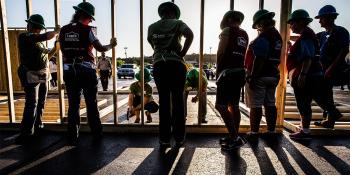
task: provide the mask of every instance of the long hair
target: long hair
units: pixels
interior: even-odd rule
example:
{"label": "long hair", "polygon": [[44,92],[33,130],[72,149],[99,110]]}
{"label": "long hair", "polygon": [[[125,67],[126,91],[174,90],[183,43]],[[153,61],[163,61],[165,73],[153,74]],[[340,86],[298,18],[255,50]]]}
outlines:
{"label": "long hair", "polygon": [[84,12],[83,12],[79,10],[76,10],[78,11],[74,11],[76,12],[74,13],[70,22],[73,23],[75,23],[79,22],[80,18],[91,18],[89,15]]}

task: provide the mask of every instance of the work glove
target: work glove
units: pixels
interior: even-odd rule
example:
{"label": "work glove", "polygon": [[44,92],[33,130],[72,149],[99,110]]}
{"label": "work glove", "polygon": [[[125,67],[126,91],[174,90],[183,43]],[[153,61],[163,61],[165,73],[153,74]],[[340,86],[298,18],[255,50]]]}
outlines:
{"label": "work glove", "polygon": [[111,38],[110,43],[111,46],[113,47],[117,46],[117,39],[115,38]]}

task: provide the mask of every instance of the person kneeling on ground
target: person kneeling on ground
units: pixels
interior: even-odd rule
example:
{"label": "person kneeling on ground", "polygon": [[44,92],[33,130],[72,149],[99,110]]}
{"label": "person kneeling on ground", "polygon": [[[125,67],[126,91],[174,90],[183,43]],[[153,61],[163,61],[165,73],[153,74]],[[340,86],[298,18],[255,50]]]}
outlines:
{"label": "person kneeling on ground", "polygon": [[195,68],[189,71],[186,76],[185,90],[184,95],[185,117],[186,115],[187,117],[187,102],[188,96],[190,91],[197,91],[197,93],[195,97],[192,97],[191,102],[195,103],[201,98],[203,102],[202,105],[201,109],[203,110],[202,115],[203,116],[199,116],[201,121],[201,123],[207,123],[206,119],[207,109],[207,92],[206,90],[208,82],[205,72],[203,70],[202,83],[202,88],[203,92],[202,96],[199,96],[199,70]]}
{"label": "person kneeling on ground", "polygon": [[[141,99],[142,91],[141,76],[139,71],[135,76],[138,81],[135,82],[130,85],[130,91],[129,96],[128,107],[129,115],[131,116],[136,115],[135,123],[140,123]],[[147,117],[147,123],[151,123],[152,121],[151,113],[154,113],[158,111],[158,104],[153,100],[152,93],[152,87],[148,84],[152,79],[150,72],[146,67],[144,70],[144,92],[145,90],[144,99],[144,108],[146,112],[145,113]]]}

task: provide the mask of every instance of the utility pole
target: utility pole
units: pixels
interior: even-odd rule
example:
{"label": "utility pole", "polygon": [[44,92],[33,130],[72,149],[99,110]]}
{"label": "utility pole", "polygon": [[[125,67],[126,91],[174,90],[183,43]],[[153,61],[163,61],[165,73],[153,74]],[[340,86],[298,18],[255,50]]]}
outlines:
{"label": "utility pole", "polygon": [[125,53],[125,59],[127,59],[127,51],[128,47],[124,47]]}
{"label": "utility pole", "polygon": [[212,65],[212,58],[211,51],[212,47],[210,45],[209,49],[210,49],[209,57],[209,61]]}

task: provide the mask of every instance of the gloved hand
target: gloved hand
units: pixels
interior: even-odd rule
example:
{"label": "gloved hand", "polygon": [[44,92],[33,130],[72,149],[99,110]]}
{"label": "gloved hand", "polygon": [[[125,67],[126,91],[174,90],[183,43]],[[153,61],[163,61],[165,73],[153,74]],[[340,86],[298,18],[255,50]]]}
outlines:
{"label": "gloved hand", "polygon": [[111,38],[110,43],[111,46],[113,47],[117,46],[117,39],[115,38]]}

